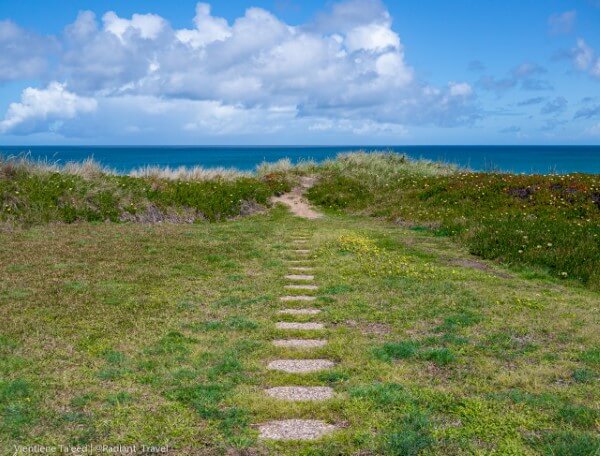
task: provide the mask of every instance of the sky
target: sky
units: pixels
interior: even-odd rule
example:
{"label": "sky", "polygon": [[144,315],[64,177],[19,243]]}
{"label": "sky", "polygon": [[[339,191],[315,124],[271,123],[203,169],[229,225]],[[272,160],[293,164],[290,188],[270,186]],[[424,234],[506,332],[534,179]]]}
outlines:
{"label": "sky", "polygon": [[192,1],[92,0],[18,1],[0,0],[0,145],[109,144],[271,145],[536,144],[600,144],[600,0],[489,1],[455,0],[386,1],[234,0],[199,3]]}

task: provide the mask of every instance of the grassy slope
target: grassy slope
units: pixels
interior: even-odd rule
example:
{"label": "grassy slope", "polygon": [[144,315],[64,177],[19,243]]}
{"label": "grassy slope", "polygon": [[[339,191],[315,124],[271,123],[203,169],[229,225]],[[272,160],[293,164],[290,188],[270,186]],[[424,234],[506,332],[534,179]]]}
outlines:
{"label": "grassy slope", "polygon": [[333,210],[380,216],[419,229],[429,229],[437,235],[450,236],[469,247],[471,252],[485,258],[496,259],[514,266],[529,265],[557,277],[576,280],[593,289],[600,290],[600,176],[583,174],[534,176],[507,174],[458,172],[435,165],[406,162],[401,157],[391,154],[352,154],[321,166],[317,170],[321,178],[317,185],[310,190],[309,196],[314,203]]}
{"label": "grassy slope", "polygon": [[[587,455],[598,449],[598,380],[600,373],[598,293],[518,274],[506,279],[488,271],[456,266],[457,259],[468,258],[445,238],[401,228],[371,219],[340,215],[309,223],[277,211],[228,223],[187,225],[81,224],[44,226],[0,235],[0,447],[11,443],[135,443],[168,444],[177,449],[172,454],[192,454],[191,448],[203,448],[201,455],[246,448],[277,454],[351,454],[360,450],[377,454],[465,454],[469,453]],[[310,230],[316,255],[317,279],[323,287],[318,301],[331,343],[325,348],[304,353],[273,348],[267,341],[282,335],[273,328],[283,284],[283,252],[292,233],[300,229]],[[296,377],[265,371],[264,361],[278,357],[325,356],[340,363],[332,372],[302,377],[304,384],[331,384],[342,398],[322,404],[282,404],[264,397],[261,387],[298,382]],[[251,423],[291,417],[318,417],[345,425],[344,430],[317,444],[278,444],[257,442]]]}
{"label": "grassy slope", "polygon": [[[254,203],[265,205],[269,197],[275,193],[289,189],[289,185],[280,174],[274,173],[266,176],[232,175],[205,172],[206,176],[196,179],[194,175],[186,176],[182,171],[180,176],[173,172],[149,172],[138,177],[112,174],[93,162],[86,162],[82,165],[71,164],[63,169],[25,160],[4,160],[0,156],[0,224],[29,226],[51,222],[102,221],[116,222],[120,220],[145,221],[161,219],[184,221],[207,220],[216,221],[239,215],[245,204]],[[177,179],[167,178],[172,174]]]}

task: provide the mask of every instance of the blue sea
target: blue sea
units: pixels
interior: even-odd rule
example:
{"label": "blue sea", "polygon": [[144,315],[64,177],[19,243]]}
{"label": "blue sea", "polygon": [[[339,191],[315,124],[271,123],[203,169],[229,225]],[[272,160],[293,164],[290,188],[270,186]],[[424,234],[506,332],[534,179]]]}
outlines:
{"label": "blue sea", "polygon": [[335,157],[337,153],[355,150],[374,151],[389,151],[404,153],[413,158],[422,158],[452,163],[475,170],[486,171],[490,170],[521,173],[600,173],[600,146],[249,146],[243,147],[235,146],[0,146],[0,156],[26,154],[35,159],[45,159],[62,163],[70,161],[80,161],[90,157],[106,166],[121,172],[147,165],[176,167],[180,166],[227,167],[250,170],[263,161],[273,162],[287,157],[294,162],[310,159],[320,161]]}

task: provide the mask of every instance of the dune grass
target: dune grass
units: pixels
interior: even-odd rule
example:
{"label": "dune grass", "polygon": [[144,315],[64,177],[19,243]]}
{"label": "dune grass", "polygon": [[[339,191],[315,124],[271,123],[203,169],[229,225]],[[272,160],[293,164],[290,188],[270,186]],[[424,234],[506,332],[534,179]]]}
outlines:
{"label": "dune grass", "polygon": [[[526,272],[511,275],[497,266],[472,267],[472,259],[443,236],[390,226],[387,222],[339,214],[308,223],[277,208],[269,213],[217,224],[54,224],[0,234],[0,446],[12,454],[12,444],[140,444],[169,446],[171,454],[275,454],[279,455],[400,454],[536,454],[589,455],[598,450],[598,381],[600,373],[600,340],[598,334],[598,293],[529,277]],[[316,317],[276,315],[283,290],[284,260],[293,232],[308,232],[320,289],[315,305],[323,310],[317,319],[325,323],[328,346],[308,351],[272,347],[268,341],[290,335],[274,328],[276,320],[309,321]],[[341,426],[339,432],[313,444],[260,442],[253,424],[275,418],[318,418]],[[332,386],[338,398],[323,403],[289,404],[265,397],[262,388],[291,384]],[[301,377],[265,370],[266,361],[277,358],[325,357],[338,363],[334,369]],[[312,333],[298,331],[296,337],[315,337]]]}
{"label": "dune grass", "polygon": [[600,289],[600,176],[580,174],[562,175],[524,175],[465,172],[433,163],[402,163],[402,157],[394,154],[343,157],[323,166],[319,173],[320,181],[309,192],[310,200],[326,209],[381,216],[418,230],[429,230],[439,236],[450,236],[468,246],[471,252],[485,258],[496,259],[516,267],[527,264],[566,280],[572,279],[595,289]]}
{"label": "dune grass", "polygon": [[8,225],[33,225],[51,222],[106,221],[116,222],[123,221],[155,222],[160,221],[191,222],[198,220],[219,220],[239,215],[250,205],[266,205],[270,195],[289,189],[289,183],[282,174],[271,174],[260,178],[244,173],[227,170],[204,170],[200,168],[182,169],[161,169],[147,168],[135,171],[129,176],[116,174],[89,160],[80,164],[68,163],[63,166],[19,158],[0,160],[0,221]]}

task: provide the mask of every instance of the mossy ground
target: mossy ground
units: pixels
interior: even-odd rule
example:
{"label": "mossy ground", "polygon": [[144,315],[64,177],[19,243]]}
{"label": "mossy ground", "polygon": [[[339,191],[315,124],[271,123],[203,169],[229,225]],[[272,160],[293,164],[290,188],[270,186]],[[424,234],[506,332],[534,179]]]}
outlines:
{"label": "mossy ground", "polygon": [[[506,272],[493,265],[484,269],[461,266],[470,257],[445,238],[358,216],[332,215],[314,222],[293,218],[279,207],[268,213],[225,223],[184,225],[89,224],[53,224],[0,234],[0,449],[12,454],[12,444],[138,444],[169,445],[173,454],[396,454],[400,455],[505,454],[589,455],[598,450],[600,350],[599,293],[565,283],[536,271]],[[317,319],[327,324],[328,346],[305,351],[273,347],[268,341],[292,334],[274,329],[277,319],[307,320],[316,318],[277,315],[284,283],[285,257],[293,232],[308,231],[320,290],[315,304],[324,310]],[[259,442],[253,424],[280,418],[316,418],[340,425],[341,430],[314,444]],[[265,397],[263,387],[294,384],[333,386],[339,397],[322,403],[290,404]],[[338,362],[333,370],[299,377],[265,370],[267,360],[286,357],[324,357]],[[313,338],[312,333],[294,333]]]}

